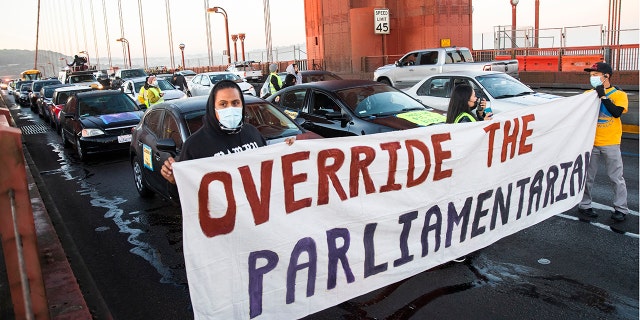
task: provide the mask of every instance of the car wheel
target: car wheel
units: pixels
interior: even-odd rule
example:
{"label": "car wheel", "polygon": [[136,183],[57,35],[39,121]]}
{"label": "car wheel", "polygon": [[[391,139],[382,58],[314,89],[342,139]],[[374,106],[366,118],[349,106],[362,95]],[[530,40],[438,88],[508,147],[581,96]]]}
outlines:
{"label": "car wheel", "polygon": [[384,79],[381,79],[378,81],[387,85],[392,86],[390,81],[386,78],[382,78]]}
{"label": "car wheel", "polygon": [[57,130],[60,130],[60,133],[62,141],[63,147],[66,148],[70,147],[70,143],[67,138],[65,133],[64,130],[59,129]]}
{"label": "car wheel", "polygon": [[149,188],[143,176],[142,172],[143,168],[137,156],[132,159],[132,167],[134,176],[134,180],[136,188],[138,192],[141,197],[145,198],[153,196],[153,192]]}
{"label": "car wheel", "polygon": [[81,161],[85,161],[87,159],[87,155],[83,149],[81,145],[81,142],[79,136],[77,139],[76,137],[76,142],[75,146],[76,148],[76,152]]}

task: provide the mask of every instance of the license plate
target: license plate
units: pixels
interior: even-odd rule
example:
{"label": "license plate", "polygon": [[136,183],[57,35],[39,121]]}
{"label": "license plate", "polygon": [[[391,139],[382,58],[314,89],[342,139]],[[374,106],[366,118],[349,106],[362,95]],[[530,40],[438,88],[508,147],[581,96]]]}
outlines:
{"label": "license plate", "polygon": [[118,143],[127,143],[131,141],[131,134],[126,134],[128,135],[124,135],[118,136]]}

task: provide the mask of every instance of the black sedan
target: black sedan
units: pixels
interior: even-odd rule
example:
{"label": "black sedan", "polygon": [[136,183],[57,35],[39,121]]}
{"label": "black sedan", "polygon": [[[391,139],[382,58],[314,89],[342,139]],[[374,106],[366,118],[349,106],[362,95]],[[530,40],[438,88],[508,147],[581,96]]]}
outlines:
{"label": "black sedan", "polygon": [[[137,190],[142,197],[152,196],[155,192],[168,199],[179,201],[177,189],[163,178],[160,172],[163,163],[170,156],[178,156],[185,140],[202,126],[202,119],[206,111],[207,96],[199,96],[185,99],[174,100],[155,105],[147,111],[142,120],[133,130],[130,147],[130,158]],[[245,121],[256,127],[265,138],[268,144],[283,142],[286,137],[296,137],[296,139],[312,139],[321,137],[314,133],[306,131],[290,118],[265,100],[245,94]]]}
{"label": "black sedan", "polygon": [[283,110],[294,119],[300,117],[304,119],[303,127],[324,137],[334,137],[371,134],[426,126],[445,122],[445,117],[440,113],[426,107],[403,92],[385,84],[366,80],[331,80],[291,86],[279,91],[267,98]]}
{"label": "black sedan", "polygon": [[131,139],[131,131],[139,122],[143,113],[132,99],[119,90],[102,90],[98,91],[81,92],[71,96],[61,111],[59,116],[62,140],[65,147],[74,146],[80,159],[85,160],[89,154],[121,150],[128,150]]}

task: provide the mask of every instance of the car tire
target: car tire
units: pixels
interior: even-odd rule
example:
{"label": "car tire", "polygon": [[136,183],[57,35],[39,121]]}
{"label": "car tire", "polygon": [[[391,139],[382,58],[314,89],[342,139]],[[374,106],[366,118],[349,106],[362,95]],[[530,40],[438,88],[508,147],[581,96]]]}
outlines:
{"label": "car tire", "polygon": [[62,138],[62,143],[64,148],[69,148],[71,144],[70,143],[67,139],[65,132],[59,128],[57,129],[60,130],[61,140]]}
{"label": "car tire", "polygon": [[140,197],[144,198],[148,198],[153,196],[153,192],[149,188],[142,174],[143,167],[138,157],[134,156],[131,163],[134,177],[134,181],[135,185]]}
{"label": "car tire", "polygon": [[383,83],[387,85],[392,86],[391,81],[386,78],[382,78],[384,79],[381,79],[377,82]]}
{"label": "car tire", "polygon": [[76,142],[75,146],[76,152],[80,160],[83,161],[87,160],[87,155],[83,148],[82,149],[80,138],[76,138]]}

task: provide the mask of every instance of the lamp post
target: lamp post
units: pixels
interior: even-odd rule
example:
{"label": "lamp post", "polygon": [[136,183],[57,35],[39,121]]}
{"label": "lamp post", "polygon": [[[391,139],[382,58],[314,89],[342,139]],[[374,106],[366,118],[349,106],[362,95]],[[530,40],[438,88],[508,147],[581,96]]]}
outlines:
{"label": "lamp post", "polygon": [[511,29],[512,27],[511,33],[512,53],[512,58],[515,58],[516,38],[516,7],[519,2],[519,0],[510,0],[510,1],[512,8],[512,24]]}
{"label": "lamp post", "polygon": [[122,37],[122,38],[115,39],[117,40],[115,41],[126,43],[127,47],[128,59],[129,64],[129,68],[132,68],[130,52],[130,49],[128,40]]}
{"label": "lamp post", "polygon": [[241,42],[242,60],[242,61],[246,61],[245,54],[244,46],[244,42],[246,35],[245,33],[239,33],[238,36]]}
{"label": "lamp post", "polygon": [[238,36],[237,34],[233,34],[232,36],[231,34],[231,38],[234,44],[234,61],[236,62],[238,61],[237,50],[237,44]]}
{"label": "lamp post", "polygon": [[229,34],[228,23],[228,17],[226,11],[222,8],[217,6],[212,8],[207,8],[207,12],[210,13],[220,13],[224,16],[225,22],[226,42],[228,60],[229,65],[231,63],[230,46],[229,38],[230,38]]}
{"label": "lamp post", "polygon": [[185,45],[184,43],[180,43],[179,46],[180,51],[181,49],[182,65],[182,69],[185,69],[185,64],[184,53]]}

